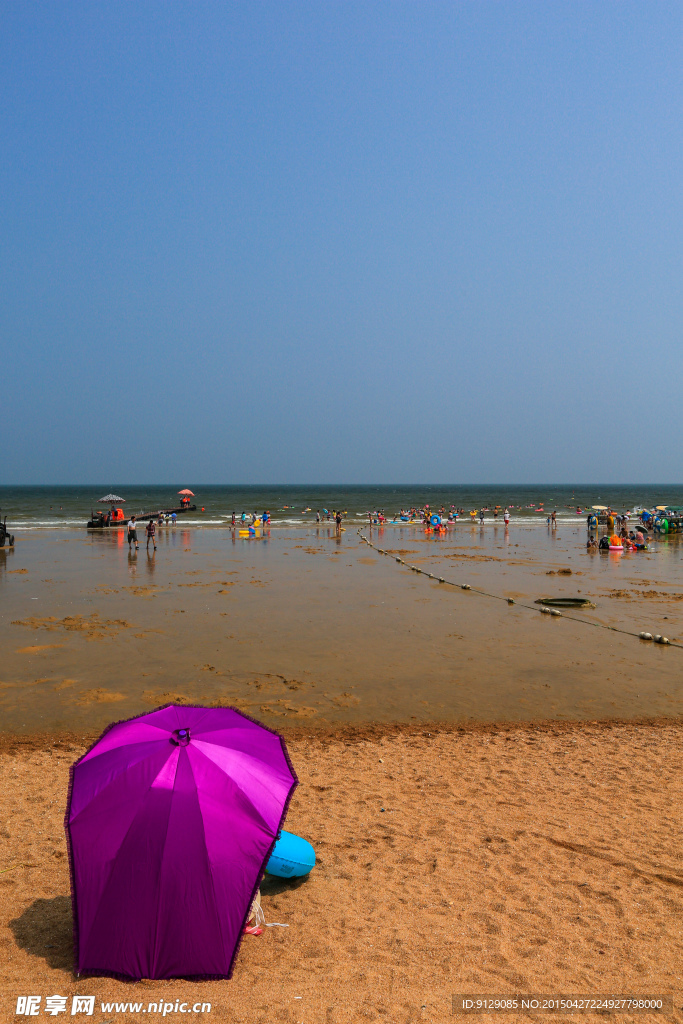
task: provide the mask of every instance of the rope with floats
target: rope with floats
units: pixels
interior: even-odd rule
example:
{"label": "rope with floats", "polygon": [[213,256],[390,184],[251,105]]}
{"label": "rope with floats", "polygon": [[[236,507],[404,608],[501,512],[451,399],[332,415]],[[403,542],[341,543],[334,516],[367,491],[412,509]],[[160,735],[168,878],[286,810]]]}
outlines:
{"label": "rope with floats", "polygon": [[672,641],[664,636],[643,631],[636,632],[607,624],[587,620],[561,612],[557,608],[538,607],[480,589],[465,583],[457,583],[406,562],[403,558],[396,556],[374,544],[358,529],[357,533],[363,542],[370,546],[379,554],[394,558],[396,562],[417,573],[442,584],[483,596],[538,613],[555,617],[563,617],[574,622],[619,633],[662,645],[675,647],[683,649],[683,644]]}

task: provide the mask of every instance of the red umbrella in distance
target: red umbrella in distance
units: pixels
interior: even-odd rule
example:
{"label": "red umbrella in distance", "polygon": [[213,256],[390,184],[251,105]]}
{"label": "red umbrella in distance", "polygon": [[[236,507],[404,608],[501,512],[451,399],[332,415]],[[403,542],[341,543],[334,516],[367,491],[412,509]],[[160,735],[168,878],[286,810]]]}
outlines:
{"label": "red umbrella in distance", "polygon": [[185,489],[181,490],[177,493],[181,495],[194,496],[194,492],[193,492],[189,489]]}

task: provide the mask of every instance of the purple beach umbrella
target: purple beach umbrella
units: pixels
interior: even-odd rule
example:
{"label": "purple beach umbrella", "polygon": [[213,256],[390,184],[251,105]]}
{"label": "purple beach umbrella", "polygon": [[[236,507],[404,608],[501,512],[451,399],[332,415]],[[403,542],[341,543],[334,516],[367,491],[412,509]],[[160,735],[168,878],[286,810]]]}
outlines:
{"label": "purple beach umbrella", "polygon": [[297,781],[282,737],[233,709],[170,705],[109,727],[91,749],[72,766],[66,821],[71,874],[76,972],[154,979],[177,977],[230,978],[250,907],[281,828]]}

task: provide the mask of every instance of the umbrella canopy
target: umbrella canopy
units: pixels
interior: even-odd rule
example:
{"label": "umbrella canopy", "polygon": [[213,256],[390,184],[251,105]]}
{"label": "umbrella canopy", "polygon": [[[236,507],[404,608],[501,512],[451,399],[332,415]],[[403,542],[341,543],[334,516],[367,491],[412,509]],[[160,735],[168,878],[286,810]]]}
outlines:
{"label": "umbrella canopy", "polygon": [[598,511],[604,511],[608,508],[605,506],[599,505],[596,505],[592,506],[593,510]]}
{"label": "umbrella canopy", "polygon": [[282,825],[297,780],[282,737],[233,709],[170,705],[145,715],[112,725],[73,767],[65,822],[69,846],[77,972],[136,978],[230,977],[249,910]]}
{"label": "umbrella canopy", "polygon": [[107,503],[112,504],[125,502],[126,499],[116,495],[112,494],[108,494],[101,498],[97,499],[98,503]]}
{"label": "umbrella canopy", "polygon": [[194,492],[193,492],[189,489],[186,488],[177,492],[178,494],[183,495],[194,496]]}

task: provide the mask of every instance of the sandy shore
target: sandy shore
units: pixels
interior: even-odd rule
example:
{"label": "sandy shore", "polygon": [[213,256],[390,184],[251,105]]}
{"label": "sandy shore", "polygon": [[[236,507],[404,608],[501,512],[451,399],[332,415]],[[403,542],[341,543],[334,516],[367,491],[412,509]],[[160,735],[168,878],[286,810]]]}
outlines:
{"label": "sandy shore", "polygon": [[76,980],[72,973],[71,917],[63,822],[69,766],[83,750],[82,742],[4,737],[0,754],[2,861],[0,865],[1,1020],[12,1020],[18,994],[91,993],[98,997],[94,1020],[142,1021],[140,1014],[100,1012],[99,1001],[211,1001],[213,1020],[270,1024],[274,1021],[334,1024],[365,1021],[448,1021],[453,992],[674,993],[675,1019],[683,1021],[683,844],[683,725],[663,724],[524,726],[464,730],[427,727],[371,730],[293,738],[288,745],[301,780],[286,827],[312,840],[319,860],[309,879],[297,884],[267,879],[262,892],[266,921],[289,924],[244,940],[232,981],[199,984],[180,981],[125,984],[106,979]]}

